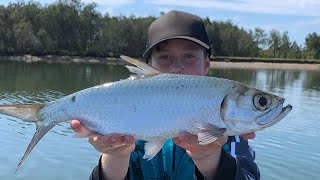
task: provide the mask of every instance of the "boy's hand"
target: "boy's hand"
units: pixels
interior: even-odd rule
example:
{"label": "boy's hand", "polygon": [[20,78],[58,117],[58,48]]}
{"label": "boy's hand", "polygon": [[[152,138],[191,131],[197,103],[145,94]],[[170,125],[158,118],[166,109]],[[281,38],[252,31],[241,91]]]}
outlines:
{"label": "boy's hand", "polygon": [[185,132],[181,132],[183,133],[180,133],[179,137],[173,138],[173,142],[183,148],[186,149],[187,154],[194,160],[198,160],[206,158],[210,156],[215,155],[219,157],[220,159],[221,152],[221,148],[227,141],[227,137],[223,135],[224,136],[219,137],[215,142],[205,145],[200,145],[198,141],[198,136]]}
{"label": "boy's hand", "polygon": [[254,134],[256,133],[252,132],[250,133],[249,133],[241,135],[240,136],[245,139],[254,139],[256,135]]}
{"label": "boy's hand", "polygon": [[131,136],[125,135],[121,135],[116,133],[112,133],[107,135],[102,135],[98,133],[95,133],[90,130],[83,125],[77,120],[72,120],[71,123],[71,127],[77,134],[77,132],[81,132],[86,134],[90,134],[90,136],[88,140],[96,150],[104,154],[107,154],[111,156],[118,157],[125,157],[130,156],[130,153],[134,150],[135,146],[135,138]]}
{"label": "boy's hand", "polygon": [[[179,137],[173,138],[173,142],[178,145],[185,149],[186,149],[187,153],[191,158],[196,159],[201,159],[214,154],[220,154],[221,152],[221,148],[227,141],[227,136],[222,135],[222,136],[218,138],[215,142],[205,145],[200,145],[198,142],[198,136],[185,132],[181,132],[183,133],[180,133]],[[247,139],[254,139],[255,137],[255,133],[253,132],[241,135],[242,138]]]}
{"label": "boy's hand", "polygon": [[[173,142],[183,148],[186,149],[186,153],[192,158],[195,164],[199,170],[206,179],[212,179],[215,175],[217,171],[220,162],[222,147],[227,141],[228,140],[227,136],[223,135],[218,138],[217,140],[212,143],[205,145],[200,145],[198,141],[198,136],[185,132],[181,132],[183,133],[180,133],[179,137],[173,138]],[[252,139],[255,137],[255,133],[250,133],[246,134],[240,136],[246,139]]]}

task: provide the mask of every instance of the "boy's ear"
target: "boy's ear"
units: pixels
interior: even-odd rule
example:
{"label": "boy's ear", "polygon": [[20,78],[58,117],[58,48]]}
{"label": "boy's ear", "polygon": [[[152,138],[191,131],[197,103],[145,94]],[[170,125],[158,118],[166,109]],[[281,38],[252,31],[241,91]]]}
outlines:
{"label": "boy's ear", "polygon": [[204,74],[202,75],[207,75],[209,71],[210,65],[210,59],[208,56],[205,58],[204,65]]}

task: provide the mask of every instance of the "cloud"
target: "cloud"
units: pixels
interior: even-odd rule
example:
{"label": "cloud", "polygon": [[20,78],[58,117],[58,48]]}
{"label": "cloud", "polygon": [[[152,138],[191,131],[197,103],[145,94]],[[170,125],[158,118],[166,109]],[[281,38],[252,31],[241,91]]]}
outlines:
{"label": "cloud", "polygon": [[104,15],[108,13],[111,17],[112,16],[114,15],[114,11],[112,7],[105,7],[107,8],[103,8],[102,13]]}
{"label": "cloud", "polygon": [[235,0],[231,1],[213,0],[174,0],[176,1],[169,0],[165,0],[159,1],[153,0],[149,2],[155,5],[178,6],[194,8],[203,8],[207,9],[212,8],[235,11],[251,13],[259,13],[278,15],[299,15],[316,16],[320,16],[320,1],[314,0],[270,0],[266,1],[260,0]]}
{"label": "cloud", "polygon": [[300,27],[307,27],[311,26],[318,25],[320,24],[320,18],[316,18],[308,21],[300,21],[295,23],[295,26]]}
{"label": "cloud", "polygon": [[115,8],[118,7],[124,6],[135,3],[134,0],[83,0],[80,2],[86,3],[84,4],[93,3],[97,3],[97,4],[99,8],[101,13],[104,15],[108,13],[111,17],[112,16],[115,14]]}
{"label": "cloud", "polygon": [[173,8],[167,7],[159,7],[156,9],[160,12],[162,12],[166,13],[170,11],[171,10],[173,10]]}

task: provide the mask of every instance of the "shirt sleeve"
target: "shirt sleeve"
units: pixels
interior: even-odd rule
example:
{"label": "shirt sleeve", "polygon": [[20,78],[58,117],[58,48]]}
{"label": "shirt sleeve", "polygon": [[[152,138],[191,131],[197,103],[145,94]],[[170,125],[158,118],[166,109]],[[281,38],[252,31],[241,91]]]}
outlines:
{"label": "shirt sleeve", "polygon": [[[248,145],[248,141],[238,136],[239,137],[233,138],[235,137],[229,139],[226,145],[230,147],[224,148],[221,153],[221,157],[219,166],[217,172],[216,177],[215,175],[214,180],[260,180],[260,172],[254,160],[255,158],[255,154],[252,148]],[[197,179],[204,179],[204,178],[196,166],[195,167],[195,175]],[[224,149],[230,149],[229,153]]]}
{"label": "shirt sleeve", "polygon": [[101,163],[101,155],[100,158],[98,162],[99,162],[98,164],[93,170],[89,178],[89,180],[104,180],[104,178],[101,173],[102,172]]}

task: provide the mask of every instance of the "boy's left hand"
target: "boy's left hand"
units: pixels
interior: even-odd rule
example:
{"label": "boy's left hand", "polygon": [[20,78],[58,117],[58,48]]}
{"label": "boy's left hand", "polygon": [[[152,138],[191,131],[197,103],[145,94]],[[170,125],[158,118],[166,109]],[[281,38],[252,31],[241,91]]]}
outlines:
{"label": "boy's left hand", "polygon": [[173,142],[183,148],[186,149],[187,154],[194,160],[200,160],[208,157],[214,155],[216,155],[220,157],[221,152],[221,148],[227,141],[227,136],[222,135],[222,136],[218,138],[215,142],[205,145],[200,145],[198,142],[198,136],[185,132],[181,132],[183,133],[180,133],[179,137],[173,138]]}
{"label": "boy's left hand", "polygon": [[[216,173],[219,166],[221,156],[222,146],[227,142],[228,138],[228,137],[224,135],[220,136],[217,140],[212,143],[205,145],[200,145],[198,141],[198,136],[185,132],[181,132],[183,133],[180,133],[179,137],[173,138],[173,142],[183,148],[186,149],[186,153],[192,158],[195,164],[203,176],[207,179],[213,179]],[[252,139],[255,137],[255,133],[247,133],[249,134],[242,135],[240,136],[246,139]]]}
{"label": "boy's left hand", "polygon": [[[218,138],[215,142],[205,145],[200,145],[198,142],[198,136],[185,132],[181,132],[183,133],[180,133],[179,137],[173,138],[173,142],[186,150],[187,153],[193,160],[205,158],[208,156],[214,155],[215,154],[219,154],[219,156],[221,152],[221,148],[227,141],[227,136],[222,135],[222,136]],[[255,137],[255,133],[253,132],[241,135],[242,138],[247,139],[254,139]]]}

